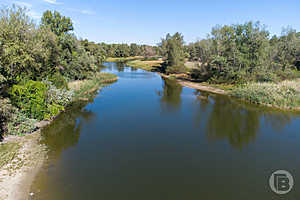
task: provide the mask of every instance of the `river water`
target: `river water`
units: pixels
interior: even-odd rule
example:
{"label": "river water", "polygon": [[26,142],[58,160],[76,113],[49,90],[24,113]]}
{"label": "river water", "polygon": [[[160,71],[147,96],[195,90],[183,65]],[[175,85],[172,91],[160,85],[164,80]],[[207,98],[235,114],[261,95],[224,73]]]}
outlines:
{"label": "river water", "polygon": [[[129,67],[123,64],[105,63],[107,67],[103,71],[115,73],[119,76],[119,80],[115,83],[104,88],[93,101],[86,104],[78,104],[59,116],[53,123],[42,131],[42,143],[48,147],[49,151],[47,161],[37,176],[32,186],[32,191],[35,195],[30,199],[53,200],[94,200],[98,199],[111,200],[180,200],[219,199],[223,200],[286,199],[300,199],[299,183],[300,179],[300,122],[299,113],[283,112],[247,104],[219,95],[215,95],[180,86],[173,81],[161,78],[158,74]],[[269,187],[269,177],[277,169],[283,169],[289,171],[294,177],[294,187],[288,194],[281,196],[274,193]]]}

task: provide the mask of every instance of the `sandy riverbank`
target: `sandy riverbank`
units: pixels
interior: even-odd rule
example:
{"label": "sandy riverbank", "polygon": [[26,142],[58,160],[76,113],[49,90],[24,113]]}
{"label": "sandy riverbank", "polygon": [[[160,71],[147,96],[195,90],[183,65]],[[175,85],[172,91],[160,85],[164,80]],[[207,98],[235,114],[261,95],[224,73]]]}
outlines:
{"label": "sandy riverbank", "polygon": [[[31,134],[24,136],[7,136],[4,141],[0,144],[2,148],[9,147],[12,149],[5,155],[8,159],[6,163],[0,168],[0,200],[25,200],[29,199],[30,193],[30,188],[33,180],[40,169],[43,163],[46,158],[46,148],[40,144],[41,135],[39,130]],[[47,121],[43,126],[48,125]]]}
{"label": "sandy riverbank", "polygon": [[[179,84],[185,87],[187,87],[195,89],[200,90],[217,94],[227,95],[228,93],[224,90],[217,88],[209,86],[203,85],[204,84],[188,81],[183,80],[175,78],[174,78]],[[159,73],[157,73],[161,76],[167,78],[171,78],[171,77],[165,74]]]}

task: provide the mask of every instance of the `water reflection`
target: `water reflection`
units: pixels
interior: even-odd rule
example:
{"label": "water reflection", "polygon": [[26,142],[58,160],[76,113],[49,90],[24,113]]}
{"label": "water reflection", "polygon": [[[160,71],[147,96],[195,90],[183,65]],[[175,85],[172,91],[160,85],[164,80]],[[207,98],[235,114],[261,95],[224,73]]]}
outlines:
{"label": "water reflection", "polygon": [[241,148],[246,145],[251,141],[254,141],[259,129],[260,122],[260,118],[261,114],[258,112],[250,110],[238,105],[224,97],[216,96],[214,99],[213,107],[209,115],[207,124],[206,129],[207,135],[209,139],[219,140],[220,139],[222,140],[227,139],[233,147]]}
{"label": "water reflection", "polygon": [[77,144],[79,140],[82,124],[83,124],[90,120],[95,116],[94,113],[85,109],[84,108],[86,104],[85,102],[78,102],[73,105],[65,112],[61,114],[48,126],[43,129],[42,141],[41,142],[47,146],[50,151],[50,156],[54,158],[59,157],[62,151]]}
{"label": "water reflection", "polygon": [[125,68],[125,64],[120,62],[118,63],[116,63],[116,68],[118,72],[124,72]]}
{"label": "water reflection", "polygon": [[[43,200],[90,199],[150,199],[170,198],[174,200],[184,199],[188,193],[194,199],[271,199],[265,184],[273,168],[286,168],[290,167],[294,174],[299,176],[297,153],[299,135],[295,134],[298,129],[298,115],[255,106],[240,102],[227,97],[203,92],[180,86],[173,80],[161,78],[153,73],[133,69],[122,64],[107,63],[105,71],[115,73],[121,78],[109,89],[104,89],[94,102],[85,107],[85,104],[79,104],[61,115],[48,127],[44,129],[43,134],[44,138],[42,142],[48,146],[53,160],[37,178],[33,187],[33,192]],[[250,194],[249,191],[258,191]]]}
{"label": "water reflection", "polygon": [[167,78],[162,78],[163,90],[158,92],[158,95],[161,96],[161,107],[163,111],[172,112],[177,111],[180,109],[181,105],[181,100],[182,100],[181,96],[182,90],[182,86],[177,83],[176,82],[175,80],[165,79]]}
{"label": "water reflection", "polygon": [[292,120],[293,113],[279,112],[275,112],[273,109],[255,106],[244,102],[237,101],[228,97],[210,94],[205,92],[195,91],[194,93],[197,97],[199,104],[195,113],[195,123],[197,127],[201,124],[206,127],[205,131],[209,140],[228,140],[232,147],[241,149],[247,146],[250,142],[254,142],[261,127],[269,124],[273,131],[274,132],[282,132]]}

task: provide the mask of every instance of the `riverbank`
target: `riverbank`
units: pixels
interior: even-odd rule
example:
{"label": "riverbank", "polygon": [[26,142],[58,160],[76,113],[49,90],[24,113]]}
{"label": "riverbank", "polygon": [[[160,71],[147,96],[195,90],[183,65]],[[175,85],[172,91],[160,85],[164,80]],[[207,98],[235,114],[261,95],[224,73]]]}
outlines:
{"label": "riverbank", "polygon": [[144,57],[140,56],[134,56],[130,57],[111,57],[106,59],[105,61],[108,62],[125,62],[135,60],[141,59]]}
{"label": "riverbank", "polygon": [[0,145],[1,164],[0,171],[0,200],[28,200],[30,193],[30,187],[33,180],[35,176],[41,167],[46,157],[47,152],[45,146],[40,145],[39,141],[41,137],[39,130],[31,134],[22,137],[18,136],[10,136],[6,137],[4,141]]}
{"label": "riverbank", "polygon": [[240,100],[249,102],[255,104],[274,108],[284,110],[296,111],[300,111],[300,90],[297,88],[300,88],[300,79],[281,81],[281,82],[251,83],[234,85],[236,84],[212,84],[205,82],[200,82],[191,79],[188,73],[180,74],[168,74],[160,73],[160,68],[163,61],[159,60],[148,61],[144,61],[139,58],[134,60],[126,61],[126,65],[142,69],[148,71],[158,72],[161,76],[166,78],[175,79],[180,85],[191,88],[217,94],[226,95],[236,98]]}
{"label": "riverbank", "polygon": [[[3,140],[0,144],[0,200],[19,200],[28,199],[30,191],[29,190],[32,182],[36,174],[39,170],[43,163],[44,159],[46,159],[47,152],[44,146],[40,145],[41,133],[42,128],[50,124],[53,119],[40,121],[35,124],[34,132],[22,135],[5,135]],[[116,75],[108,73],[98,73],[86,80],[74,81],[68,83],[69,90],[75,92],[71,103],[78,101],[88,101],[96,95],[98,90],[107,85],[117,81],[118,77]]]}

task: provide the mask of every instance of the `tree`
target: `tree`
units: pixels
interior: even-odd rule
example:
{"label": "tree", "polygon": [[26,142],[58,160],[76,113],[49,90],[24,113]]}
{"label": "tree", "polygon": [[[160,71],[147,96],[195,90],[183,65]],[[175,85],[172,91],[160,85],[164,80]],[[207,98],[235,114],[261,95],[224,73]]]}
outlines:
{"label": "tree", "polygon": [[168,72],[182,72],[184,69],[184,56],[185,58],[184,51],[184,42],[183,37],[180,33],[176,32],[172,37],[170,34],[167,34],[166,39],[164,39],[162,40],[161,45],[162,49],[165,48],[166,52],[166,61],[165,65],[166,65],[165,70]]}
{"label": "tree", "polygon": [[73,30],[73,24],[70,18],[69,17],[61,16],[61,14],[59,12],[55,11],[52,13],[52,12],[48,10],[44,12],[41,21],[41,25],[49,28],[53,32],[57,35],[59,36],[63,34]]}
{"label": "tree", "polygon": [[140,49],[138,45],[134,43],[130,44],[130,56],[136,56],[140,55],[141,51],[140,53]]}

